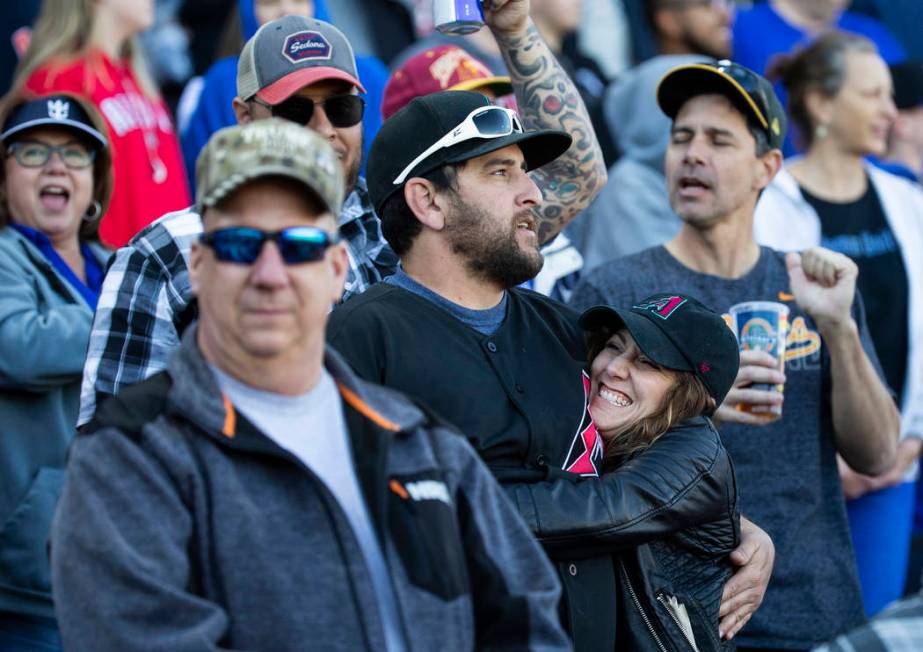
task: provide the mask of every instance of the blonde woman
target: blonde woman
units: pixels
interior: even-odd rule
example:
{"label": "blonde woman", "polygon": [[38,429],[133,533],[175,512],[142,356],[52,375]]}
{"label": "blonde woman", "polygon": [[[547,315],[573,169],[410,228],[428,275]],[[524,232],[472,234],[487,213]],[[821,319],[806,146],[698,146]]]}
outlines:
{"label": "blonde woman", "polygon": [[100,110],[108,126],[113,152],[115,186],[110,207],[100,226],[100,235],[104,242],[114,247],[123,245],[142,227],[165,213],[189,206],[190,200],[178,142],[168,110],[146,70],[134,36],[150,26],[153,20],[153,0],[45,0],[28,49],[17,70],[14,86],[39,94],[70,92],[84,96]]}
{"label": "blonde woman", "polygon": [[869,617],[902,595],[909,551],[914,494],[912,482],[923,437],[923,221],[923,192],[917,185],[872,166],[864,159],[885,154],[889,131],[896,116],[890,72],[874,43],[860,35],[832,31],[805,48],[775,61],[774,72],[788,90],[790,115],[806,148],[804,156],[790,159],[761,197],[755,213],[754,232],[759,243],[781,250],[803,250],[818,244],[853,258],[859,270],[857,288],[864,300],[870,334],[886,380],[901,405],[901,441],[896,465],[888,472],[875,478],[859,475],[840,462],[840,468],[866,611]]}

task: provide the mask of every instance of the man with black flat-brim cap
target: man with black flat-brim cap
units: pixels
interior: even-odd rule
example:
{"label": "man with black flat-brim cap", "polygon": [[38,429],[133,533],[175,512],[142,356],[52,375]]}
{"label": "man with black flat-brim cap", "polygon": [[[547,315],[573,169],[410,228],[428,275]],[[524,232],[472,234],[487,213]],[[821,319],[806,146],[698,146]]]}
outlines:
{"label": "man with black flat-brim cap", "polygon": [[852,467],[872,475],[888,470],[894,460],[899,426],[897,409],[881,374],[856,288],[857,268],[846,256],[821,248],[786,255],[755,243],[752,220],[757,199],[781,167],[785,117],[769,81],[733,61],[675,67],[664,76],[656,93],[660,107],[673,123],[664,166],[671,206],[684,223],[678,235],[664,245],[602,265],[584,277],[571,300],[575,307],[632,305],[663,287],[690,294],[726,314],[734,304],[769,301],[784,304],[788,311],[788,330],[783,373],[775,356],[761,350],[742,350],[737,378],[713,417],[737,471],[741,511],[771,534],[778,553],[771,584],[759,609],[761,594],[751,591],[722,609],[722,633],[737,634],[738,650],[806,650],[864,621],[861,595],[837,466],[837,453]]}
{"label": "man with black flat-brim cap", "polygon": [[[289,15],[263,25],[244,47],[239,62],[234,110],[239,124],[278,116],[321,133],[333,146],[345,173],[346,197],[339,218],[339,230],[345,241],[351,261],[341,301],[347,301],[394,272],[397,259],[383,236],[364,179],[359,176],[362,152],[363,90],[349,40],[336,27],[324,21]],[[196,318],[186,262],[193,237],[202,231],[200,216],[191,209],[168,215],[138,233],[126,247],[118,251],[108,272],[90,340],[78,424],[88,423],[100,401],[164,368],[183,331]],[[529,0],[492,0],[484,18],[508,64],[509,80],[520,105],[532,107],[522,120],[533,129],[564,127],[582,135],[550,165],[532,175],[547,200],[534,214],[534,229],[544,245],[590,203],[607,178],[603,158],[585,108],[574,86],[528,18]]]}
{"label": "man with black flat-brim cap", "polygon": [[[563,622],[578,651],[612,651],[616,644],[616,575],[610,551],[640,535],[654,537],[672,526],[654,517],[678,487],[638,487],[637,478],[614,473],[598,478],[602,447],[586,407],[585,347],[576,314],[560,303],[516,286],[536,274],[543,264],[535,214],[542,206],[542,193],[529,174],[556,159],[572,143],[569,134],[555,130],[526,131],[515,112],[491,104],[478,93],[451,90],[415,99],[382,125],[368,159],[369,189],[385,235],[402,261],[399,272],[334,311],[328,326],[328,340],[363,377],[410,394],[464,432],[498,479],[505,485],[524,518],[556,564],[564,587]],[[654,448],[667,457],[699,434],[691,428]],[[676,480],[691,497],[704,490],[699,476]],[[648,456],[637,462],[650,478],[664,470]]]}

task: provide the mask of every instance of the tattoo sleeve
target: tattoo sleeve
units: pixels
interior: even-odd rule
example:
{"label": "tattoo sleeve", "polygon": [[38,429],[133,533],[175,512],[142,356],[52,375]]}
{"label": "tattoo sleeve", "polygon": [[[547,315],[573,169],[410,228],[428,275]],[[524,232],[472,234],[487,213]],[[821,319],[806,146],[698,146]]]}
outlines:
{"label": "tattoo sleeve", "polygon": [[573,144],[562,156],[531,174],[544,195],[544,203],[534,211],[537,219],[537,232],[540,242],[547,243],[581,211],[587,207],[606,182],[607,174],[602,153],[585,106],[574,84],[531,22],[524,34],[513,36],[497,36],[497,40],[510,73],[521,117],[526,129],[558,129],[566,131],[573,137]]}

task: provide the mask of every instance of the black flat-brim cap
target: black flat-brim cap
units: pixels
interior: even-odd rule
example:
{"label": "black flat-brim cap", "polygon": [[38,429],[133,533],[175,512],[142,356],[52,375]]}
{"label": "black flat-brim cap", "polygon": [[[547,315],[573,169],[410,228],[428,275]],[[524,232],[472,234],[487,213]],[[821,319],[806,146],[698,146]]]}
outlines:
{"label": "black flat-brim cap", "polygon": [[[656,93],[658,105],[669,118],[674,119],[685,102],[699,95],[716,94],[727,97],[738,110],[766,133],[770,146],[777,149],[781,148],[784,140],[787,123],[785,112],[771,84],[764,78],[732,62],[723,61],[716,64],[696,63],[679,66],[667,72],[659,83]],[[754,93],[749,92],[733,77],[719,67],[723,65],[734,66],[749,72],[758,83]]]}
{"label": "black flat-brim cap", "polygon": [[[468,91],[444,91],[414,99],[385,122],[380,129],[370,149],[367,164],[368,189],[376,211],[380,211],[386,200],[403,187],[404,183],[398,184],[393,183],[408,164],[457,126],[475,109],[490,105],[489,100],[480,93]],[[513,145],[518,145],[523,153],[527,170],[534,170],[556,159],[570,147],[573,138],[565,132],[557,130],[538,130],[494,138],[475,138],[435,152],[412,169],[407,179],[425,174],[446,164],[462,162]]]}
{"label": "black flat-brim cap", "polygon": [[578,321],[579,326],[586,331],[593,332],[609,327],[614,331],[624,326],[629,332],[642,352],[654,362],[663,367],[675,370],[696,372],[692,365],[661,329],[645,317],[629,310],[614,309],[608,306],[596,306],[586,310],[580,317]]}

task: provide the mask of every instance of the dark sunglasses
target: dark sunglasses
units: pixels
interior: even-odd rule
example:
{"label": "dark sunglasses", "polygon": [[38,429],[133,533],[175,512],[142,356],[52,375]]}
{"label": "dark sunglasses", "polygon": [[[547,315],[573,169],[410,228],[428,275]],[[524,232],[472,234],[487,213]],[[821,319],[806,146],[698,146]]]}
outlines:
{"label": "dark sunglasses", "polygon": [[728,60],[721,60],[712,66],[729,77],[741,87],[752,100],[762,125],[765,129],[769,129],[769,122],[766,117],[769,112],[770,102],[764,87],[755,73],[746,68]]}
{"label": "dark sunglasses", "polygon": [[335,128],[346,128],[354,126],[360,123],[364,115],[365,105],[364,99],[356,95],[348,94],[330,96],[323,101],[316,101],[306,97],[294,96],[275,106],[269,105],[254,96],[253,101],[269,109],[272,115],[302,125],[307,125],[313,117],[315,106],[322,105],[327,118]]}
{"label": "dark sunglasses", "polygon": [[240,264],[252,264],[257,260],[267,240],[275,242],[286,264],[298,264],[318,261],[322,259],[327,248],[339,242],[339,236],[313,226],[289,227],[275,233],[247,227],[229,227],[205,233],[200,237],[200,242],[211,248],[219,261]]}

